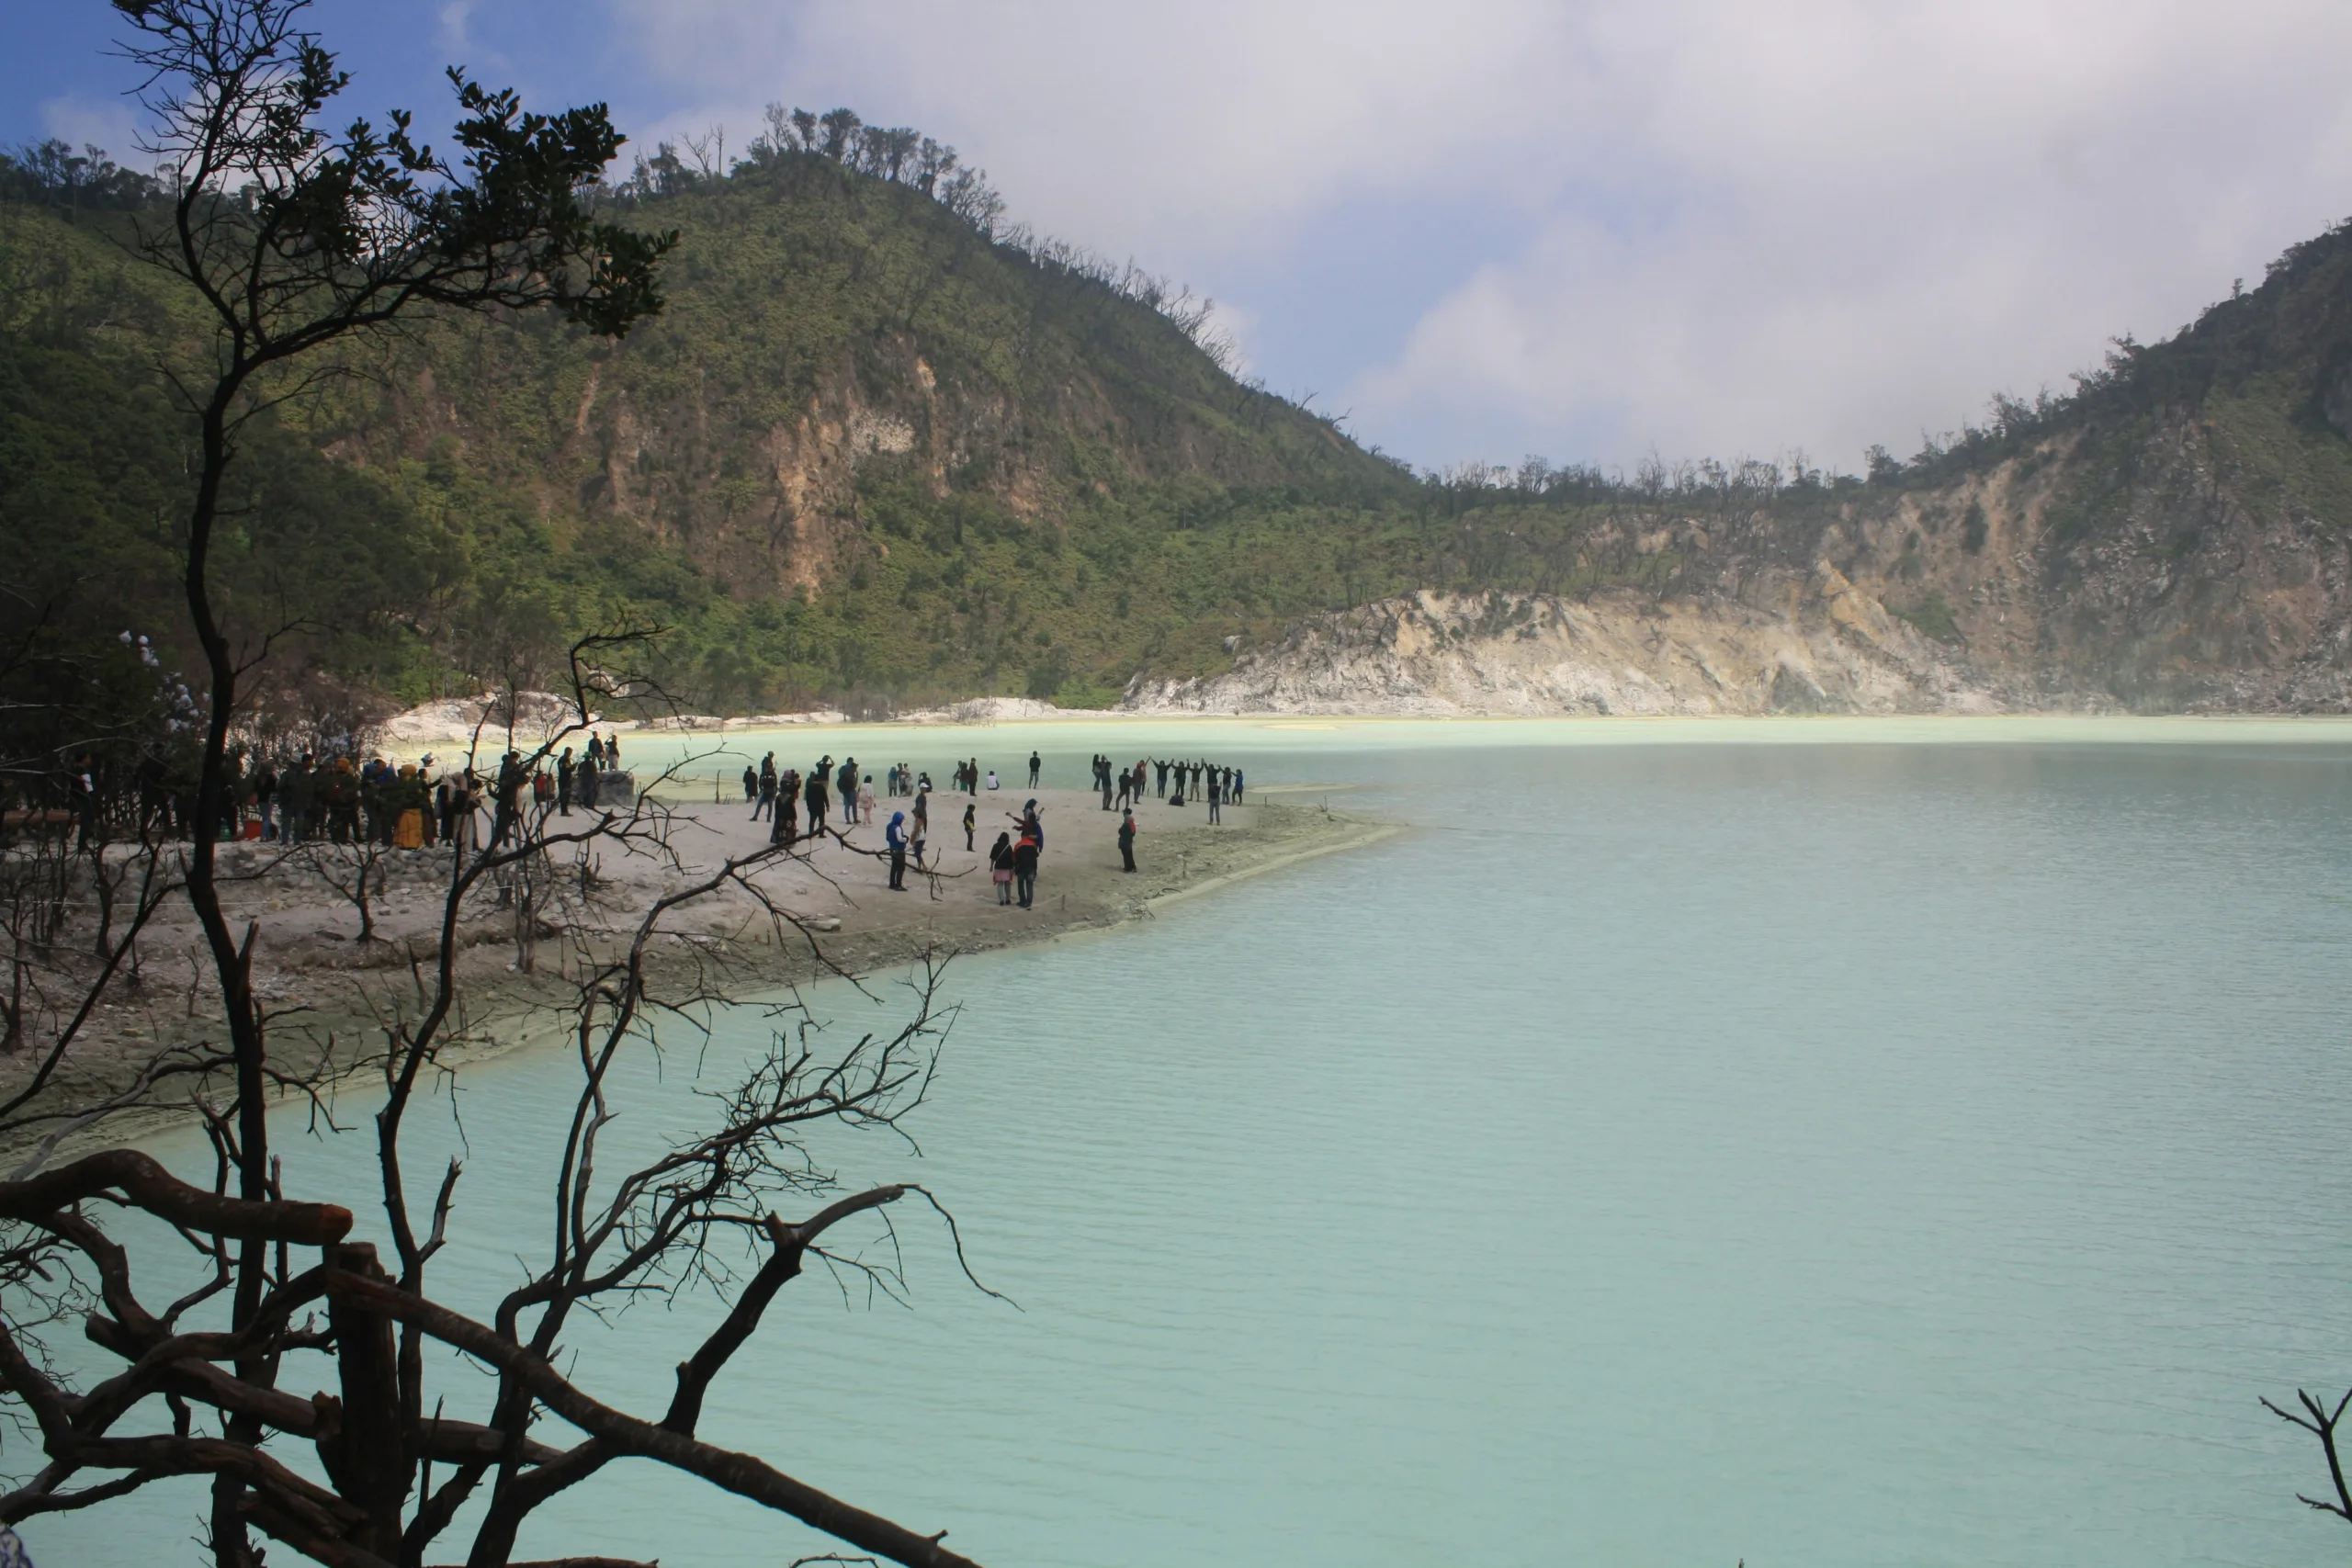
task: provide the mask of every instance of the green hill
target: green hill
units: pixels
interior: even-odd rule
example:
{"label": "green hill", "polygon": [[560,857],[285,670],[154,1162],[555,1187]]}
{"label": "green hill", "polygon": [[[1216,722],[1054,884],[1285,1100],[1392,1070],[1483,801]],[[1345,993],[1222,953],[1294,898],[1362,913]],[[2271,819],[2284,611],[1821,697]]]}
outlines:
{"label": "green hill", "polygon": [[[693,707],[743,713],[830,701],[869,709],[1001,692],[1106,705],[1136,677],[1204,676],[1314,617],[1420,588],[1758,603],[1826,563],[2007,691],[2148,707],[2345,705],[2352,446],[2352,230],[2316,238],[2165,344],[2127,345],[2067,399],[1996,402],[1989,424],[1854,478],[1762,465],[1649,467],[1629,478],[1543,466],[1421,480],[1309,413],[1228,374],[1190,300],[1148,277],[1000,227],[1000,204],[967,175],[943,184],[910,131],[765,139],[725,175],[692,172],[666,147],[607,199],[645,226],[680,230],[664,315],[610,345],[548,320],[428,321],[257,429],[236,469],[238,523],[223,569],[234,623],[247,637],[293,626],[273,660],[276,682],[322,703],[369,693],[403,703],[510,680],[539,684],[571,636],[625,622],[667,626],[662,681]],[[178,644],[174,528],[184,497],[187,436],[163,378],[203,348],[198,315],[119,245],[143,198],[128,175],[80,181],[17,159],[0,172],[0,582],[61,638],[100,642],[129,627]]]}
{"label": "green hill", "polygon": [[[672,176],[615,197],[649,226],[683,229],[664,315],[613,346],[551,321],[439,321],[286,411],[239,464],[247,514],[229,575],[249,634],[282,613],[315,624],[307,654],[322,671],[410,699],[535,670],[577,629],[632,617],[673,626],[669,674],[690,701],[735,709],[842,697],[923,698],[1009,689],[1102,702],[1141,664],[1198,662],[1253,619],[1329,606],[1345,576],[1320,526],[1334,508],[1360,523],[1414,506],[1411,478],[1289,403],[1234,379],[1162,309],[1156,286],[1051,250],[996,241],[920,190],[807,153],[765,153],[718,180]],[[186,436],[158,371],[200,346],[194,312],[116,244],[138,212],[0,205],[0,536],[17,589],[110,629],[126,621],[164,637],[175,623],[171,524]]]}

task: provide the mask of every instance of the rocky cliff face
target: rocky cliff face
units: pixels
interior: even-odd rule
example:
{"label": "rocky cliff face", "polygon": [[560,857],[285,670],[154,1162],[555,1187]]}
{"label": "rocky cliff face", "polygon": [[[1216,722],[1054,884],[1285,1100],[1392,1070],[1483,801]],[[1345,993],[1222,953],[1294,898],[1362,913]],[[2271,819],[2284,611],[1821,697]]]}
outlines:
{"label": "rocky cliff face", "polygon": [[[1758,496],[1722,490],[1611,497],[1563,533],[1558,565],[1645,581],[1566,599],[1500,592],[1416,594],[1307,621],[1237,654],[1230,671],[1196,682],[1136,682],[1125,700],[1137,708],[1427,713],[1870,713],[2055,708],[2149,711],[2352,712],[2352,226],[2290,252],[2260,291],[2227,300],[2170,343],[2128,352],[2077,400],[2021,417],[2023,430],[1875,476]],[[1488,532],[1517,533],[1507,512]]]}
{"label": "rocky cliff face", "polygon": [[1418,593],[1301,622],[1277,641],[1236,649],[1233,669],[1206,680],[1134,682],[1124,705],[1142,711],[1462,714],[1704,714],[2071,711],[2352,712],[2352,536],[2338,519],[2275,487],[2248,482],[2226,423],[2195,417],[2151,428],[2130,455],[2128,485],[2094,492],[2117,459],[2071,434],[1942,487],[1843,505],[1825,519],[1670,520],[1646,531],[1631,547],[1679,561],[1661,592],[1608,589],[1575,599],[1515,592]]}
{"label": "rocky cliff face", "polygon": [[[2199,412],[2177,411],[2120,432],[2076,432],[1943,487],[1919,491],[1882,508],[1858,509],[1824,530],[1815,547],[1866,593],[1933,636],[1947,659],[1977,683],[2022,705],[2080,705],[2086,701],[2143,711],[2345,711],[2352,702],[2352,516],[2332,494],[2337,465],[2352,479],[2352,452],[2334,431],[2256,429],[2244,403],[2222,398]],[[2267,452],[2249,452],[2266,434],[2274,437]]]}
{"label": "rocky cliff face", "polygon": [[1122,705],[1132,711],[1349,715],[1468,716],[1994,712],[2035,702],[2033,694],[1988,681],[1824,562],[1812,575],[1774,583],[1763,604],[1722,597],[1663,598],[1621,590],[1570,602],[1555,596],[1502,592],[1453,595],[1424,592],[1303,624],[1277,646],[1239,651],[1232,671],[1207,680],[1135,683]]}
{"label": "rocky cliff face", "polygon": [[798,155],[647,207],[646,221],[681,226],[687,237],[666,276],[667,308],[616,344],[594,343],[540,322],[443,321],[384,374],[381,400],[351,395],[324,417],[334,456],[379,468],[435,454],[494,483],[531,492],[542,515],[559,523],[626,523],[744,597],[830,586],[889,552],[860,504],[861,476],[876,465],[914,481],[929,503],[974,499],[1022,524],[1055,523],[1079,504],[1138,482],[1185,480],[1233,488],[1351,479],[1393,489],[1408,482],[1319,419],[1231,378],[1171,320],[1085,273],[993,243],[916,192],[849,174],[817,157]]}

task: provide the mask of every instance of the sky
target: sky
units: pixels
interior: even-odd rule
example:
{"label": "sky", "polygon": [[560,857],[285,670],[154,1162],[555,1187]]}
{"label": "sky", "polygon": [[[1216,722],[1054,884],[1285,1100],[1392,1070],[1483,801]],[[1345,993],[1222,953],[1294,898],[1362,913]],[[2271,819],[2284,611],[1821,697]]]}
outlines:
{"label": "sky", "polygon": [[[2164,338],[2292,244],[2352,214],[2352,7],[2335,0],[1971,0],[1962,5],[1880,0],[1222,0],[1106,5],[1101,0],[318,0],[314,23],[353,73],[352,109],[439,106],[448,62],[545,106],[600,99],[640,146],[720,125],[740,147],[774,101],[921,128],[986,168],[1017,220],[1209,294],[1255,375],[1419,468],[1544,457],[1628,468],[1646,457],[1794,457],[1851,472],[1872,443],[1901,454],[1983,413],[1991,394],[2061,390],[2119,334]],[[107,54],[113,14],[100,0],[0,0],[14,17],[0,70],[0,143],[56,134],[127,153],[136,130],[127,66]]]}

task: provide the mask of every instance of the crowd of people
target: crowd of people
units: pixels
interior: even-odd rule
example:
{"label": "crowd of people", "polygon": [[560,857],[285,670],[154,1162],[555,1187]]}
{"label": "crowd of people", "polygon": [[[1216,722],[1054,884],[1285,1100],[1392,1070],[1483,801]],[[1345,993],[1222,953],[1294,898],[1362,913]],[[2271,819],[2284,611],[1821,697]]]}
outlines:
{"label": "crowd of people", "polygon": [[[619,738],[590,732],[583,749],[568,746],[551,759],[509,751],[484,773],[467,762],[437,770],[433,755],[398,764],[382,757],[240,750],[231,754],[223,836],[291,845],[312,841],[423,850],[453,843],[469,852],[506,842],[520,822],[597,810],[618,784]],[[980,800],[1003,787],[998,772],[975,758],[958,759],[948,770],[950,792],[965,798],[951,822],[934,822],[934,785],[931,773],[901,761],[882,768],[880,783],[853,757],[820,756],[807,771],[779,765],[773,751],[742,770],[741,784],[752,819],[769,823],[769,842],[788,847],[861,826],[879,826],[891,890],[906,890],[906,872],[936,873],[945,858],[936,846],[935,829],[961,833],[964,852],[984,857],[1001,904],[1033,908],[1046,832],[1036,797],[1001,814],[1006,826],[982,852]],[[51,793],[77,829],[80,847],[110,835],[186,838],[193,818],[193,785],[150,760],[124,782],[85,756],[60,770]],[[1104,811],[1119,813],[1115,837],[1125,872],[1136,872],[1136,809],[1154,798],[1175,809],[1200,803],[1212,824],[1244,797],[1244,771],[1207,761],[1145,758],[1125,766],[1100,753],[1091,760],[1091,784]],[[1031,788],[1043,788],[1044,759],[1033,750],[1024,773]]]}
{"label": "crowd of people", "polygon": [[[471,849],[504,841],[515,822],[533,810],[568,815],[575,806],[593,810],[614,788],[619,753],[618,736],[591,733],[584,748],[565,747],[558,758],[531,761],[510,750],[486,776],[469,764],[438,771],[430,753],[414,763],[394,763],[381,756],[238,748],[227,756],[221,838],[293,845],[315,841],[419,849],[456,842]],[[184,840],[194,829],[197,786],[189,768],[175,768],[153,754],[141,758],[122,778],[85,753],[65,764],[45,793],[72,822],[77,852],[112,837]]]}
{"label": "crowd of people", "polygon": [[[877,821],[881,809],[874,791],[875,777],[853,757],[822,756],[805,772],[779,763],[771,750],[755,764],[747,761],[740,780],[752,819],[768,821],[770,842],[789,847]],[[1135,809],[1153,796],[1179,809],[1191,801],[1204,804],[1209,823],[1221,823],[1224,806],[1240,804],[1247,781],[1241,769],[1201,760],[1142,759],[1125,767],[1099,753],[1091,761],[1092,787],[1100,792],[1102,809],[1121,814],[1115,835],[1125,872],[1136,872]],[[943,860],[932,851],[933,783],[928,772],[899,761],[883,769],[884,800],[910,804],[888,808],[880,852],[888,863],[888,889],[903,892],[910,863],[920,873],[937,871]],[[1033,908],[1039,864],[1045,847],[1045,829],[1035,797],[1004,817],[1013,826],[999,833],[986,856],[1000,904]],[[1001,787],[998,773],[975,758],[957,761],[949,771],[951,792],[966,795],[959,823],[966,852],[978,853],[978,797]],[[1027,759],[1027,784],[1042,788],[1043,758],[1034,750]]]}
{"label": "crowd of people", "polygon": [[1094,785],[1101,792],[1102,810],[1124,809],[1141,803],[1150,792],[1175,807],[1183,807],[1188,798],[1205,803],[1209,822],[1221,822],[1223,807],[1241,804],[1246,780],[1242,770],[1206,761],[1158,759],[1138,760],[1132,767],[1121,768],[1107,756],[1096,755],[1092,761]]}

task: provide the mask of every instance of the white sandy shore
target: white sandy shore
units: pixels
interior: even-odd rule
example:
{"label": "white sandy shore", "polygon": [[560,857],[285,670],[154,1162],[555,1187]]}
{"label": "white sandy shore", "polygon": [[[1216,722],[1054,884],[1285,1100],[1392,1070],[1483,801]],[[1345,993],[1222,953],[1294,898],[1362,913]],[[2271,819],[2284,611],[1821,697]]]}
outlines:
{"label": "white sandy shore", "polygon": [[[985,855],[1031,791],[1001,790],[974,796],[934,795],[924,874],[910,869],[907,892],[888,890],[886,863],[854,852],[880,845],[888,814],[910,801],[878,802],[880,820],[756,873],[756,885],[815,931],[828,960],[854,975],[890,972],[931,953],[979,952],[1134,919],[1162,899],[1195,895],[1318,854],[1370,843],[1396,830],[1391,825],[1302,803],[1227,807],[1224,826],[1207,826],[1204,807],[1148,801],[1138,810],[1138,873],[1123,872],[1114,840],[1118,814],[1103,812],[1091,791],[1036,790],[1047,838],[1034,909],[999,906]],[[254,984],[266,1005],[283,1011],[271,1034],[273,1058],[300,1073],[322,1063],[336,1070],[379,1037],[376,1020],[404,997],[413,1003],[413,956],[431,965],[449,862],[432,852],[386,852],[387,890],[376,903],[376,941],[358,942],[356,908],[328,886],[313,861],[252,843],[227,850],[223,867],[243,876],[224,889],[232,922],[256,921]],[[533,973],[522,970],[514,919],[485,887],[468,908],[457,946],[475,1038],[461,1055],[511,1047],[557,1021],[571,991],[562,971],[575,935],[600,946],[663,895],[768,840],[740,796],[671,805],[675,864],[613,844],[600,850],[596,915],[571,930],[548,930],[533,948]],[[69,1056],[62,1084],[77,1097],[120,1087],[159,1046],[217,1032],[202,948],[183,908],[174,908],[143,939],[141,983],[117,988]],[[716,964],[727,971],[731,994],[749,996],[815,977],[819,963],[797,938],[779,942],[753,897],[734,891],[696,903],[667,922],[656,970]],[[115,1142],[187,1112],[165,1108],[107,1123]],[[22,1078],[28,1061],[0,1064],[0,1092]],[[967,802],[978,817],[969,851],[959,823]]]}

